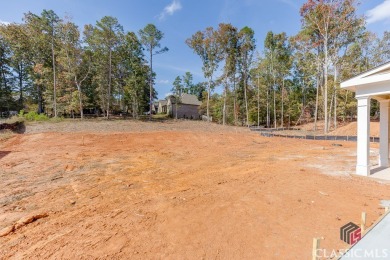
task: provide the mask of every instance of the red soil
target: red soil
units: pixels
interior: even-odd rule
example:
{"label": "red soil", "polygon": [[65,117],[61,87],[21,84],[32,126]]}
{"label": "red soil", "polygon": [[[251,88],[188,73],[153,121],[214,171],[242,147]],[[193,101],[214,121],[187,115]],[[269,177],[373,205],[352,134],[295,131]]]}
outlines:
{"label": "red soil", "polygon": [[[347,136],[356,136],[357,134],[357,122],[352,122],[344,126],[338,128],[330,133],[332,135]],[[379,133],[380,127],[379,128],[380,123],[378,122],[371,122],[370,125],[370,136],[375,137],[379,137]]]}
{"label": "red soil", "polygon": [[189,125],[190,131],[177,123],[176,130],[166,130],[166,124],[160,123],[164,130],[160,126],[143,132],[97,133],[93,131],[72,133],[59,132],[18,135],[0,143],[0,229],[8,228],[28,216],[48,215],[25,225],[0,238],[0,259],[23,258],[36,259],[59,258],[113,258],[140,259],[151,258],[188,259],[235,259],[310,259],[313,237],[326,237],[321,246],[328,249],[340,249],[348,246],[339,239],[339,227],[351,221],[359,223],[361,211],[367,212],[369,225],[384,212],[379,206],[380,199],[390,199],[390,186],[363,178],[353,177],[348,174],[354,170],[355,143],[343,143],[343,147],[334,147],[331,142],[311,141],[262,137],[258,134],[226,127],[210,130],[207,124]]}

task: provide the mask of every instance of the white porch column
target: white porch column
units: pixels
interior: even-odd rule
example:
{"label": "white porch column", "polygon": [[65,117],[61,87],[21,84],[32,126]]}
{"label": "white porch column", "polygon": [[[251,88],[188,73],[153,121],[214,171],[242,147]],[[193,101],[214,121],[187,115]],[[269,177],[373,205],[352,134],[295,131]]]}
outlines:
{"label": "white porch column", "polygon": [[390,113],[389,112],[389,108],[390,100],[381,100],[380,103],[380,138],[379,159],[379,166],[384,167],[388,167],[389,165],[389,159],[388,161],[389,155],[389,124],[390,122],[389,117]]}
{"label": "white porch column", "polygon": [[358,103],[358,109],[357,132],[357,158],[356,175],[370,176],[370,161],[369,163],[370,142],[369,138],[370,134],[370,99],[369,95],[364,97],[357,97]]}

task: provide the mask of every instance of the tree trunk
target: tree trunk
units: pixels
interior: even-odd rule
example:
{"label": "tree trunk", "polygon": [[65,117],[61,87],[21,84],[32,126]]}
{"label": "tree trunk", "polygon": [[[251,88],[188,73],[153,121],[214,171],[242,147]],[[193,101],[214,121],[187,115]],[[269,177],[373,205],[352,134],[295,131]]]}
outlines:
{"label": "tree trunk", "polygon": [[334,94],[333,92],[332,94],[329,108],[329,114],[328,123],[328,127],[327,128],[329,132],[331,128],[331,120],[332,122],[331,118],[333,106]]}
{"label": "tree trunk", "polygon": [[227,91],[227,79],[225,79],[224,95],[223,111],[223,125],[227,124],[226,123],[226,107]]}
{"label": "tree trunk", "polygon": [[334,79],[335,83],[334,88],[334,130],[338,129],[337,128],[337,83],[338,77],[337,70],[337,66],[335,66]]}
{"label": "tree trunk", "polygon": [[273,76],[274,80],[273,81],[273,102],[274,118],[274,128],[277,128],[276,111],[276,87],[275,89],[276,85],[276,80],[275,76]]}
{"label": "tree trunk", "polygon": [[270,108],[269,99],[269,86],[267,89],[267,128],[271,127],[270,126],[270,111],[269,106]]}
{"label": "tree trunk", "polygon": [[121,87],[119,91],[120,92],[119,101],[119,106],[121,110],[122,113],[124,108],[122,101],[123,93],[123,87],[121,83]]}
{"label": "tree trunk", "polygon": [[257,96],[257,114],[258,114],[257,118],[258,128],[260,125],[260,80],[259,82],[260,77],[258,77],[258,89],[257,93],[258,91]]}
{"label": "tree trunk", "polygon": [[20,64],[19,67],[19,97],[20,95],[19,100],[19,104],[21,109],[23,109],[23,64]]}
{"label": "tree trunk", "polygon": [[109,82],[108,86],[107,103],[107,119],[109,119],[110,100],[111,92],[111,85],[112,63],[112,51],[110,46],[109,55]]}
{"label": "tree trunk", "polygon": [[234,124],[237,125],[238,118],[237,114],[237,110],[236,105],[237,107],[236,103],[237,105],[236,96],[236,79],[234,74],[233,79],[233,96],[234,94],[233,103]]}
{"label": "tree trunk", "polygon": [[317,131],[317,123],[318,113],[319,97],[319,76],[317,73],[316,88],[316,101],[315,106],[314,123],[314,131]]}
{"label": "tree trunk", "polygon": [[208,90],[207,105],[207,121],[210,122],[209,106],[210,100],[211,84],[212,78],[209,78],[208,86]]}
{"label": "tree trunk", "polygon": [[150,46],[150,104],[149,109],[150,107],[149,116],[150,121],[152,118],[152,101],[153,93],[152,95],[153,89],[153,64],[152,60],[153,56],[152,49]]}
{"label": "tree trunk", "polygon": [[325,118],[324,127],[324,133],[327,134],[328,132],[328,50],[327,39],[325,36],[324,45],[324,53],[325,57],[324,62],[324,81],[325,79],[324,88],[324,120]]}
{"label": "tree trunk", "polygon": [[[104,88],[103,84],[100,84],[101,100],[101,107],[103,114],[103,116],[105,116],[106,100],[105,92],[104,91],[103,86]],[[100,109],[99,111],[99,117],[100,115]]]}
{"label": "tree trunk", "polygon": [[135,89],[133,98],[134,108],[133,114],[133,118],[137,118],[138,120],[138,101],[137,84],[137,74],[135,70],[134,76],[135,74],[134,86],[135,84]]}
{"label": "tree trunk", "polygon": [[53,101],[54,117],[57,117],[57,113],[56,98],[56,66],[55,62],[54,45],[54,30],[53,28],[52,40],[51,45],[52,57],[53,79]]}
{"label": "tree trunk", "polygon": [[249,128],[249,116],[248,107],[247,90],[247,76],[245,72],[244,74],[244,91],[245,101],[246,117],[246,123]]}
{"label": "tree trunk", "polygon": [[132,117],[135,118],[135,115],[136,101],[134,96],[132,99]]}
{"label": "tree trunk", "polygon": [[80,84],[76,84],[77,86],[78,91],[79,103],[80,115],[81,121],[84,117],[83,116],[83,106],[82,97],[81,88]]}
{"label": "tree trunk", "polygon": [[283,129],[284,123],[284,83],[285,81],[283,77],[283,80],[281,94],[281,126]]}
{"label": "tree trunk", "polygon": [[178,109],[178,104],[179,98],[177,97],[175,101],[175,108],[176,112],[175,110],[175,117],[177,121],[178,118],[178,113],[177,115]]}
{"label": "tree trunk", "polygon": [[43,107],[42,91],[40,85],[37,85],[38,99],[38,114],[40,114],[44,112]]}
{"label": "tree trunk", "polygon": [[347,111],[348,94],[348,90],[345,90],[345,97],[344,106],[343,121],[344,123],[346,120],[347,114],[346,110]]}

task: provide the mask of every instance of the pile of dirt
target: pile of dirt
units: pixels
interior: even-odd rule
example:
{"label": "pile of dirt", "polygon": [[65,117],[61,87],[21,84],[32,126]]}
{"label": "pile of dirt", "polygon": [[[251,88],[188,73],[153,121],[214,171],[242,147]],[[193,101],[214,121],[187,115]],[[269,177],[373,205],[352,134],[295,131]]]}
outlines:
{"label": "pile of dirt", "polygon": [[[344,122],[339,122],[336,130],[335,131],[333,125],[331,125],[330,131],[328,135],[341,136],[357,136],[357,122],[350,122],[342,123]],[[317,131],[314,131],[314,126],[315,126],[314,122],[300,125],[296,127],[300,129],[293,132],[296,135],[323,135],[324,125],[324,121],[318,121],[316,127]],[[379,137],[379,122],[371,122],[370,125],[370,136],[373,137]]]}
{"label": "pile of dirt", "polygon": [[[352,122],[344,126],[340,127],[333,131],[329,133],[330,135],[347,136],[357,136],[357,122]],[[378,122],[371,122],[370,125],[370,136],[373,137],[379,137],[380,127],[380,123]]]}
{"label": "pile of dirt", "polygon": [[[324,120],[320,120],[315,123],[313,122],[302,124],[295,127],[301,130],[315,133],[322,134],[324,130],[325,123]],[[342,127],[349,124],[349,122],[338,122],[337,128]],[[331,132],[334,128],[333,121],[332,124],[330,126],[330,130]],[[314,130],[315,128],[316,130],[316,131]]]}
{"label": "pile of dirt", "polygon": [[15,121],[17,122],[7,123],[0,123],[0,131],[7,131],[5,130],[11,131],[17,133],[23,133],[25,131],[25,127],[24,122],[20,121]]}
{"label": "pile of dirt", "polygon": [[[339,228],[350,221],[359,223],[361,212],[367,212],[367,223],[372,224],[384,210],[378,207],[380,199],[390,199],[390,186],[348,175],[355,169],[356,148],[354,143],[346,143],[339,147],[332,146],[332,142],[269,138],[237,128],[190,122],[147,124],[101,122],[91,125],[97,128],[88,132],[86,124],[38,124],[34,134],[16,135],[0,144],[0,230],[4,230],[0,239],[0,258],[31,259],[78,259],[82,258],[129,259],[237,259],[310,259],[312,250],[312,238],[325,236],[321,246],[329,251],[347,247],[339,238]],[[68,133],[73,128],[79,132]],[[126,131],[118,132],[123,127]]]}
{"label": "pile of dirt", "polygon": [[317,121],[316,125],[314,122],[313,122],[302,124],[301,124],[295,127],[297,128],[304,131],[314,131],[314,127],[316,126],[317,131],[323,131],[324,125],[324,121]]}

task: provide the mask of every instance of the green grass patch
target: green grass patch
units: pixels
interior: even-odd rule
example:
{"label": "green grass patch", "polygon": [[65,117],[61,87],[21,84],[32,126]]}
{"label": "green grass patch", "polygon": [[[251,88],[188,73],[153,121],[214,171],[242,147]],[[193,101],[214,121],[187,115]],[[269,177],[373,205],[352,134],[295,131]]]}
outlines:
{"label": "green grass patch", "polygon": [[156,119],[168,119],[169,117],[169,115],[165,114],[156,114],[151,116],[153,117],[151,118]]}

